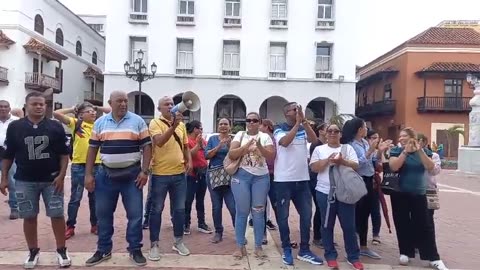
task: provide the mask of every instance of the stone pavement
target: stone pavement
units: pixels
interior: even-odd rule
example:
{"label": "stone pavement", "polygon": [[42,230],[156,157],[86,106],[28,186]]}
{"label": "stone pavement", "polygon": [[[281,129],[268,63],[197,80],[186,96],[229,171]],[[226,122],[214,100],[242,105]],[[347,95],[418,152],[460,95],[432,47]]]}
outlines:
{"label": "stone pavement", "polygon": [[[480,260],[480,215],[477,210],[480,203],[480,176],[465,175],[454,171],[443,171],[439,178],[441,193],[441,209],[435,214],[437,234],[437,243],[441,257],[451,269],[480,269],[476,265]],[[148,262],[147,268],[178,270],[207,269],[227,270],[234,269],[250,270],[263,269],[328,269],[324,266],[314,266],[298,261],[294,267],[286,267],[281,263],[279,231],[269,231],[269,243],[265,248],[269,259],[259,261],[252,256],[240,261],[234,260],[231,256],[235,248],[233,229],[228,212],[225,208],[223,217],[225,229],[224,241],[218,244],[211,244],[209,240],[211,236],[196,231],[195,210],[192,214],[192,234],[184,238],[193,255],[183,258],[171,250],[172,238],[172,229],[167,211],[163,215],[163,225],[160,236],[161,249],[164,254],[160,262]],[[22,220],[8,221],[8,207],[5,203],[0,209],[0,263],[0,269],[22,269],[21,265],[26,255],[26,246],[22,231]],[[81,208],[75,236],[68,240],[67,245],[73,261],[72,269],[88,269],[82,265],[95,249],[97,236],[89,234],[88,203],[85,195]],[[384,257],[379,261],[361,258],[367,269],[425,269],[421,261],[415,258],[410,267],[398,267],[398,250],[392,221],[392,234],[388,233],[385,223],[382,224],[382,245],[371,247]],[[125,237],[126,217],[123,207],[120,203],[115,216],[114,253],[111,260],[96,267],[102,269],[123,270],[134,268],[128,260]],[[37,269],[55,269],[54,255],[55,245],[49,221],[44,215],[43,207],[38,222],[39,240],[41,250],[40,265]],[[339,258],[341,269],[351,269],[345,262],[341,231],[337,228],[335,239],[338,244]],[[290,222],[292,240],[299,241],[298,218],[292,206]],[[212,227],[211,210],[211,202],[206,196],[207,222]],[[144,230],[144,253],[148,252],[149,240],[149,232]],[[252,254],[253,234],[252,229],[248,229],[249,253]],[[66,204],[69,197],[69,178],[66,182]],[[323,256],[323,251],[313,246],[312,251]],[[168,205],[164,209],[170,209]]]}

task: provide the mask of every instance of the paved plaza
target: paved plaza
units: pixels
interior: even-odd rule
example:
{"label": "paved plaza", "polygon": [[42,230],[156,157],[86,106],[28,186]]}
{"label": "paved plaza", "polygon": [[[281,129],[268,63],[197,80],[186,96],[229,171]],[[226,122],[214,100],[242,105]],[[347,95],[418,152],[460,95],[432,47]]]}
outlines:
{"label": "paved plaza", "polygon": [[[480,203],[480,176],[472,176],[453,171],[443,171],[439,178],[441,194],[441,209],[435,214],[437,234],[437,243],[441,257],[451,269],[479,269],[478,264],[480,256],[480,217],[478,210]],[[224,216],[225,233],[223,242],[214,245],[208,241],[212,236],[196,232],[196,213],[192,212],[192,234],[185,237],[186,245],[190,248],[192,255],[183,258],[171,250],[173,234],[167,210],[164,214],[160,238],[161,250],[164,254],[159,262],[148,262],[147,268],[179,270],[208,269],[224,270],[237,269],[241,270],[280,269],[327,269],[327,266],[315,266],[296,260],[294,267],[286,267],[281,262],[280,243],[278,231],[269,231],[269,243],[265,248],[269,258],[265,260],[258,260],[251,256],[243,260],[234,260],[231,255],[235,248],[233,229],[228,212],[224,209]],[[22,220],[8,221],[9,208],[6,203],[0,209],[0,269],[23,269],[22,264],[26,256],[26,246],[22,231]],[[88,201],[84,195],[75,236],[68,240],[67,245],[73,261],[72,269],[89,269],[83,266],[86,259],[96,250],[96,236],[91,234],[88,218]],[[382,244],[378,246],[371,246],[384,258],[378,261],[362,258],[367,269],[425,269],[425,264],[415,258],[410,267],[398,267],[398,252],[392,220],[392,234],[389,234],[387,228],[382,224],[381,240]],[[101,269],[121,270],[134,268],[128,259],[125,240],[126,218],[125,212],[120,203],[116,213],[113,256],[111,260],[95,267]],[[55,243],[49,221],[45,216],[45,212],[42,208],[38,226],[41,255],[38,269],[56,269],[54,258]],[[298,216],[292,205],[290,222],[292,240],[299,241]],[[337,227],[336,241],[339,245],[338,250],[342,269],[351,269],[345,262],[342,236]],[[206,197],[207,223],[213,227],[210,198]],[[249,255],[253,250],[253,231],[249,228],[247,232]],[[149,233],[147,229],[144,233],[144,254],[147,255],[149,244]],[[68,204],[70,178],[66,178],[66,193],[65,200]],[[323,257],[323,250],[312,246],[312,250]],[[167,204],[164,209],[170,209]]]}

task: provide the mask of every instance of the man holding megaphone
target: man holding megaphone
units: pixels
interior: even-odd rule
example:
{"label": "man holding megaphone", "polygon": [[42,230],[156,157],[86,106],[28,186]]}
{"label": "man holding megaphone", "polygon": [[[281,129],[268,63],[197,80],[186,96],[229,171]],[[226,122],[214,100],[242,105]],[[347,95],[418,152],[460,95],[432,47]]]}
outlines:
{"label": "man holding megaphone", "polygon": [[191,170],[192,166],[192,161],[188,145],[188,139],[185,125],[181,121],[181,112],[190,107],[195,109],[194,105],[199,107],[198,100],[186,99],[184,94],[182,104],[175,106],[172,97],[164,97],[159,100],[158,109],[161,114],[160,118],[154,119],[150,122],[149,130],[154,144],[152,160],[151,167],[152,165],[151,190],[152,206],[149,227],[150,231],[151,249],[149,253],[148,258],[153,261],[160,261],[159,236],[161,224],[161,217],[167,193],[169,193],[170,205],[173,206],[172,213],[172,218],[174,230],[174,243],[172,249],[176,251],[182,256],[186,256],[191,253],[184,244],[183,240],[185,217],[185,205],[187,189],[186,176]]}

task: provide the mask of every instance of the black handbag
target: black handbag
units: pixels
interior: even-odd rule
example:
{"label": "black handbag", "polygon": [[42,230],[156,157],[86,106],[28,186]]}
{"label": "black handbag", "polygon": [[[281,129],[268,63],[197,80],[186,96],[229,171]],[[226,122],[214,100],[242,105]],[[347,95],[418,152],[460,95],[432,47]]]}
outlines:
{"label": "black handbag", "polygon": [[390,167],[388,162],[384,162],[382,163],[383,167],[383,178],[381,184],[381,189],[383,193],[387,195],[391,195],[392,193],[400,191],[400,185],[399,173],[397,172],[392,171]]}
{"label": "black handbag", "polygon": [[137,177],[141,170],[140,162],[135,164],[124,168],[111,168],[104,166],[107,175],[111,180],[115,182],[119,182],[134,181]]}

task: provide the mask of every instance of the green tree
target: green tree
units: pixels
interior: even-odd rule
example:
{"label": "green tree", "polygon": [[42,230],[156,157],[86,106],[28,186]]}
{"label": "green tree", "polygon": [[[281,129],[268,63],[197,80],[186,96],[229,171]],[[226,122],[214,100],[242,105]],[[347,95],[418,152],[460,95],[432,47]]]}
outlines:
{"label": "green tree", "polygon": [[458,138],[459,134],[460,135],[464,136],[464,130],[463,126],[459,125],[455,125],[445,130],[446,132],[447,140],[447,144],[448,148],[447,157],[451,157],[451,148],[450,146],[452,145],[453,139]]}

